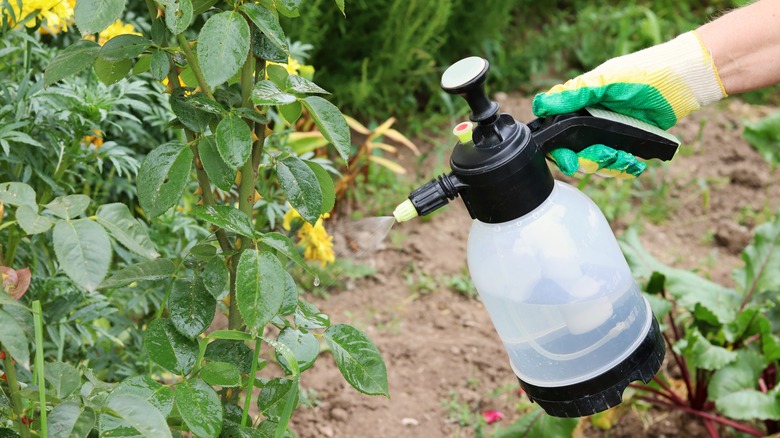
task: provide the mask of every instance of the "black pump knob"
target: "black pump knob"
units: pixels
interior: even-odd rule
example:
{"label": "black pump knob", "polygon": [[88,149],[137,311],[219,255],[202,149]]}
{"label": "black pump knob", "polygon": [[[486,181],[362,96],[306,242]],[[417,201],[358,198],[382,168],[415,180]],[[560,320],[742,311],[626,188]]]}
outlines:
{"label": "black pump knob", "polygon": [[451,65],[443,74],[441,80],[441,87],[448,93],[462,96],[466,100],[472,111],[470,119],[481,124],[488,124],[494,122],[499,108],[497,103],[489,99],[485,92],[484,85],[489,69],[489,62],[481,57],[473,56],[461,60]]}

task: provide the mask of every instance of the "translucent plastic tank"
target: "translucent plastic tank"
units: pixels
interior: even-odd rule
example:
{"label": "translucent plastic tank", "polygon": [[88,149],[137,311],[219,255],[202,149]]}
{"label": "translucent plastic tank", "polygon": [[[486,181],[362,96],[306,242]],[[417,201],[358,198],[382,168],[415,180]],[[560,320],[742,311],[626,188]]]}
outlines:
{"label": "translucent plastic tank", "polygon": [[564,386],[588,380],[610,369],[631,354],[647,334],[653,318],[648,303],[641,295],[624,257],[604,216],[595,204],[577,189],[557,180],[549,198],[532,212],[512,221],[496,224],[473,220],[468,243],[468,265],[474,283],[507,350],[513,369],[521,380],[537,386]]}

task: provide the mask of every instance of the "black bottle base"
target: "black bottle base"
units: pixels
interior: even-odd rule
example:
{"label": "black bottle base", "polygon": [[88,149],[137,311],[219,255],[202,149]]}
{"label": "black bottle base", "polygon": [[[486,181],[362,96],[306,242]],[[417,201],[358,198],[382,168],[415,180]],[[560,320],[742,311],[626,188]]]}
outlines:
{"label": "black bottle base", "polygon": [[586,381],[570,385],[557,387],[542,387],[529,384],[519,379],[522,388],[532,401],[536,402],[545,410],[548,415],[559,417],[580,417],[594,414],[608,409],[621,403],[623,392],[631,382],[640,380],[647,384],[659,370],[665,356],[665,344],[655,316],[645,338],[635,351],[619,364],[604,373]]}

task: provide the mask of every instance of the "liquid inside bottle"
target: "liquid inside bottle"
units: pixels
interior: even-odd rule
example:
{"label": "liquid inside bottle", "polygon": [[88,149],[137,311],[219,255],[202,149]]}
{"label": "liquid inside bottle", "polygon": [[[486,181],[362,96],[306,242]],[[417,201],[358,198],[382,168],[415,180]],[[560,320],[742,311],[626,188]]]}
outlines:
{"label": "liquid inside bottle", "polygon": [[472,225],[468,247],[469,268],[476,287],[506,348],[514,371],[525,382],[539,386],[562,386],[590,379],[618,364],[629,355],[646,336],[652,321],[652,313],[633,279],[624,257],[604,216],[591,200],[576,189],[562,182],[556,182],[555,188],[547,200],[535,210],[515,220],[499,224],[488,224],[475,220]]}

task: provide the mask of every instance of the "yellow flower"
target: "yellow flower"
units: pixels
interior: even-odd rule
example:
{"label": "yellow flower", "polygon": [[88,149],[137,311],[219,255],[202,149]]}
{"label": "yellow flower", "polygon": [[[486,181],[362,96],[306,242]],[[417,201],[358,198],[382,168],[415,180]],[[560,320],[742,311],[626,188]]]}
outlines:
{"label": "yellow flower", "polygon": [[56,34],[62,31],[67,31],[69,23],[72,22],[73,14],[73,4],[68,0],[22,0],[21,8],[16,0],[10,0],[9,3],[16,21],[20,20],[35,12],[35,18],[27,21],[24,26],[31,28],[36,26],[39,21],[41,24],[40,32],[46,34]]}
{"label": "yellow flower", "polygon": [[[99,31],[98,42],[101,46],[107,42],[107,41],[116,36],[126,34],[137,35],[141,35],[141,33],[137,32],[134,26],[128,23],[126,24],[119,19],[100,32]],[[84,39],[95,41],[94,35],[87,35]]]}
{"label": "yellow flower", "polygon": [[297,60],[291,57],[288,57],[287,63],[280,63],[268,62],[268,64],[278,65],[286,69],[289,74],[297,74],[299,70],[302,66]]}
{"label": "yellow flower", "polygon": [[97,128],[93,128],[93,135],[87,135],[82,139],[81,144],[86,147],[95,151],[98,151],[103,144],[104,141],[103,136],[103,132]]}
{"label": "yellow flower", "polygon": [[[333,248],[333,236],[329,236],[323,225],[323,220],[329,218],[327,213],[319,217],[317,221],[314,225],[304,221],[296,235],[304,249],[304,258],[308,260],[319,260],[323,267],[330,263],[335,262],[335,254]],[[286,230],[291,230],[293,221],[303,219],[300,215],[293,207],[284,216],[282,227]]]}

